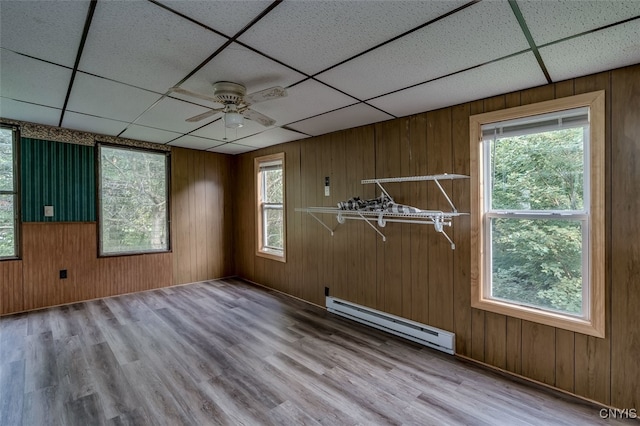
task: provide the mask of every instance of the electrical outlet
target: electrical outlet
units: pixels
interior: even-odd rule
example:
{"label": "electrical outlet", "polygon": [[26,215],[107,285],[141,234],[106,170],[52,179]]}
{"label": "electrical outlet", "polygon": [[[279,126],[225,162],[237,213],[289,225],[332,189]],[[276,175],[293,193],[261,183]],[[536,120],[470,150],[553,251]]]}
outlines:
{"label": "electrical outlet", "polygon": [[67,279],[67,270],[65,269],[59,271],[59,278],[62,279]]}
{"label": "electrical outlet", "polygon": [[53,217],[54,215],[54,207],[52,206],[44,206],[44,216],[47,217]]}

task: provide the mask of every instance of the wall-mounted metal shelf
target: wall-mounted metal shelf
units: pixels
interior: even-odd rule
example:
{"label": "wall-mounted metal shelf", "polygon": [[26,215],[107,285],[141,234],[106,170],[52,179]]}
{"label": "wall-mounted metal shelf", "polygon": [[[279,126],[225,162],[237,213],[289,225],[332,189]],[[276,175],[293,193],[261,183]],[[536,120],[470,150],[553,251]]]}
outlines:
{"label": "wall-mounted metal shelf", "polygon": [[417,212],[407,213],[392,212],[384,210],[377,211],[363,210],[349,210],[327,207],[318,207],[296,208],[296,212],[305,212],[309,214],[333,235],[334,230],[316,215],[323,214],[330,214],[336,216],[338,224],[343,224],[347,220],[362,220],[366,222],[386,241],[386,236],[373,224],[375,223],[382,228],[388,223],[432,224],[437,232],[442,233],[451,245],[453,250],[456,246],[444,230],[444,226],[452,226],[452,218],[463,215],[467,215],[469,213],[459,213],[439,181],[470,178],[469,176],[456,174],[441,174],[439,175],[418,176],[372,179],[365,179],[360,182],[364,184],[375,183],[389,199],[393,199],[382,184],[387,183],[424,181],[434,181],[437,186],[451,207],[451,211],[446,212],[438,210],[421,210]]}

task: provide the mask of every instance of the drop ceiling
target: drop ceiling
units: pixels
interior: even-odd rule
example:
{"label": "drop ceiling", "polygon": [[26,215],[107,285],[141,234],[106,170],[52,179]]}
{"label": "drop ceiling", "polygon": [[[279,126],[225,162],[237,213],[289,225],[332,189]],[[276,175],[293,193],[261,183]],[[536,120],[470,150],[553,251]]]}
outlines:
{"label": "drop ceiling", "polygon": [[[237,154],[280,143],[377,122],[633,64],[640,63],[640,0],[552,1],[525,0],[441,1],[254,1],[85,0],[63,1],[0,1],[0,117],[201,150]],[[250,93],[274,86],[286,87],[289,96],[253,105],[255,110],[276,120],[269,128],[247,120],[241,129],[225,129],[220,113],[195,124],[184,120],[220,105],[169,91],[174,85],[209,96],[216,81],[231,81],[244,84]]]}

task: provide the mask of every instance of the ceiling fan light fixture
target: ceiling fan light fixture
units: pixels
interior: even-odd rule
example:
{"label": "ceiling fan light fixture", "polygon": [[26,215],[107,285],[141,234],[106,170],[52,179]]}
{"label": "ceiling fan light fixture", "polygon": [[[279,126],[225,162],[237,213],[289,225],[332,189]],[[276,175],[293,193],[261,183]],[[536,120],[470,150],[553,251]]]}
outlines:
{"label": "ceiling fan light fixture", "polygon": [[236,112],[226,112],[224,115],[224,119],[225,127],[228,128],[238,128],[242,127],[244,123],[244,119],[242,115],[240,113]]}

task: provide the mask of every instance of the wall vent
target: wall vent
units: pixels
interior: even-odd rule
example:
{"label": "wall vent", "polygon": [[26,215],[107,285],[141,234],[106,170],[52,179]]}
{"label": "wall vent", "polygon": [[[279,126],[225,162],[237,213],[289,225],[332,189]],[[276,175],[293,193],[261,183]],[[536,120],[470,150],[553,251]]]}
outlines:
{"label": "wall vent", "polygon": [[326,298],[326,306],[328,311],[335,314],[393,334],[452,355],[455,353],[455,334],[413,321],[340,299],[330,296]]}

